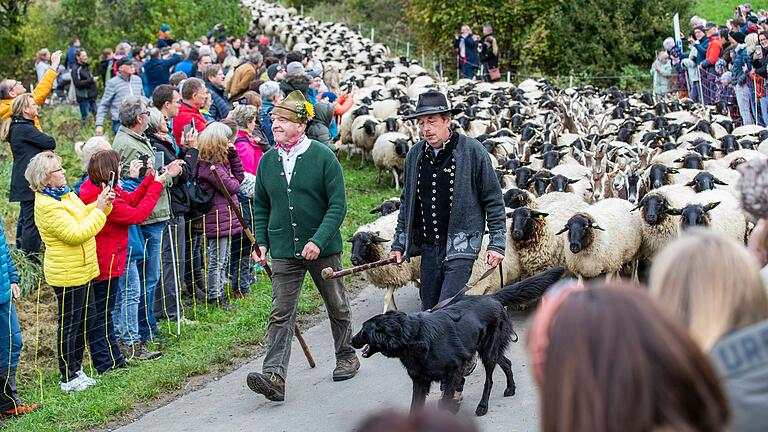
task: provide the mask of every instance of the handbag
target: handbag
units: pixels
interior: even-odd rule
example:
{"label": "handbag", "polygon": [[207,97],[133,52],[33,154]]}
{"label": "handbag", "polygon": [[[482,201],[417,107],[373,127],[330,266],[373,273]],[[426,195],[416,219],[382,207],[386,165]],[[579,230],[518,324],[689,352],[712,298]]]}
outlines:
{"label": "handbag", "polygon": [[497,66],[496,68],[489,68],[488,71],[490,79],[491,80],[497,80],[501,78],[501,74],[500,70]]}
{"label": "handbag", "polygon": [[186,188],[190,203],[190,208],[187,216],[191,219],[193,219],[200,217],[208,213],[211,209],[213,205],[213,194],[201,188],[197,181],[198,167],[196,165],[193,177],[189,182]]}

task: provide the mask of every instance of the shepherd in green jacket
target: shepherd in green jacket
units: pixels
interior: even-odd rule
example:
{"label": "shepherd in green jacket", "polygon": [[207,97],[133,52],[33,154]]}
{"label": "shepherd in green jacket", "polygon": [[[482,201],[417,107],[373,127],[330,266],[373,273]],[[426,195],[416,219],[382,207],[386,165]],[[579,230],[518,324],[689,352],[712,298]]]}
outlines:
{"label": "shepherd in green jacket", "polygon": [[263,373],[250,373],[247,378],[248,388],[272,401],[284,401],[285,381],[301,287],[307,270],[319,290],[329,314],[336,355],[336,367],[333,373],[333,381],[341,381],[355,377],[360,365],[351,344],[351,323],[349,305],[341,279],[324,280],[321,276],[322,268],[341,268],[342,242],[340,228],[347,210],[345,190],[342,169],[333,152],[326,146],[305,136],[307,125],[314,115],[312,106],[299,91],[294,91],[272,110],[271,117],[276,146],[261,157],[256,177],[253,204],[253,222],[255,235],[262,248],[254,253],[254,259],[262,265],[266,264],[268,251],[272,258],[273,280],[273,294],[272,309],[268,326],[267,352],[263,365]]}

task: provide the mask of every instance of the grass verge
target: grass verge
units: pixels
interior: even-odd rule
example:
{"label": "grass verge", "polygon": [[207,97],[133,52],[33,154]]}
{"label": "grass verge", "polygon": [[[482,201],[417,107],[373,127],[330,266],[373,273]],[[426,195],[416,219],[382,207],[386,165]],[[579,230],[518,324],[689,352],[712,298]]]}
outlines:
{"label": "grass verge", "polygon": [[[82,393],[67,395],[59,390],[55,354],[56,305],[50,288],[42,285],[28,287],[17,305],[25,344],[20,365],[20,390],[24,401],[43,404],[42,410],[6,423],[14,431],[46,432],[51,431],[80,431],[99,427],[124,417],[139,407],[143,410],[167,394],[184,388],[192,377],[212,373],[222,373],[231,369],[238,359],[250,357],[264,338],[271,302],[271,287],[267,278],[262,275],[248,298],[234,301],[236,311],[226,312],[197,303],[196,314],[187,305],[186,316],[197,319],[198,325],[182,327],[182,338],[176,339],[167,334],[175,323],[159,322],[160,335],[169,341],[162,358],[106,374],[100,378],[98,385]],[[376,173],[369,162],[362,169],[358,158],[348,161],[343,157],[349,210],[341,231],[345,239],[352,235],[358,226],[374,219],[368,212],[383,200],[396,195],[394,189],[376,181]],[[43,129],[57,137],[57,153],[62,154],[70,185],[82,174],[72,147],[74,141],[87,138],[93,131],[92,126],[80,128],[76,109],[58,107],[45,112]],[[7,203],[8,179],[0,175],[1,202],[0,207],[7,233],[12,240],[18,210]],[[310,279],[306,277],[299,310],[301,314],[312,314],[321,306],[321,300]],[[10,171],[10,159],[0,157],[0,174]],[[345,243],[344,266],[349,266],[349,243]],[[34,273],[37,268],[21,265],[23,273]],[[87,357],[83,369],[93,376]],[[293,361],[303,361],[297,353]]]}

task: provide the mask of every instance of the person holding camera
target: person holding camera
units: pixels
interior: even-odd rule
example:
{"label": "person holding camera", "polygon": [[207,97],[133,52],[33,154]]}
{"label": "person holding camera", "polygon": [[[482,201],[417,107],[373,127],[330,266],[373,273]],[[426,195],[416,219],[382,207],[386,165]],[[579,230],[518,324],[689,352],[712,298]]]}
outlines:
{"label": "person holding camera", "polygon": [[168,126],[162,113],[159,109],[152,107],[149,111],[149,123],[146,134],[158,157],[162,153],[163,165],[176,162],[181,163],[181,174],[173,178],[172,186],[168,188],[170,198],[171,216],[163,233],[161,259],[162,265],[161,288],[155,297],[154,312],[157,319],[164,318],[174,321],[180,313],[176,308],[176,301],[181,282],[176,276],[183,273],[186,248],[185,214],[190,208],[189,198],[186,189],[188,181],[192,178],[192,172],[198,161],[197,138],[197,130],[190,127],[182,136],[182,140],[177,150],[172,140]]}
{"label": "person holding camera", "polygon": [[[172,214],[168,189],[173,185],[173,179],[181,174],[181,162],[175,162],[165,166],[168,175],[162,179],[165,187],[151,213],[141,225],[141,230],[146,242],[145,259],[137,264],[143,278],[141,291],[147,305],[140,304],[139,332],[142,342],[159,341],[155,335],[157,331],[157,324],[153,312],[154,293],[160,275],[161,239],[164,230]],[[149,110],[142,98],[130,96],[125,99],[120,108],[119,116],[121,124],[113,143],[113,148],[120,156],[120,167],[125,172],[129,172],[131,163],[139,158],[145,165],[139,174],[140,179],[156,165],[155,149],[151,145],[148,138],[144,134],[149,124]]]}
{"label": "person holding camera", "polygon": [[[80,187],[80,199],[86,204],[96,201],[103,190],[112,190],[115,195],[111,211],[107,217],[106,223],[96,236],[96,250],[100,273],[90,283],[87,308],[86,336],[94,367],[100,373],[125,366],[126,360],[134,357],[125,345],[119,344],[116,335],[112,311],[115,307],[117,294],[128,291],[118,283],[127,268],[128,245],[128,230],[131,225],[142,223],[150,215],[163,191],[163,183],[166,173],[156,176],[150,170],[136,190],[128,193],[116,182],[122,175],[119,154],[113,150],[103,150],[94,154],[89,161],[87,172],[88,178]],[[128,177],[137,178],[143,165],[141,160],[135,160],[130,163]],[[138,290],[134,294],[138,306]],[[136,349],[141,350],[140,344]]]}
{"label": "person holding camera", "polygon": [[35,221],[46,249],[43,266],[46,283],[51,286],[57,299],[58,311],[57,321],[58,325],[56,346],[61,377],[60,387],[63,392],[81,391],[97,383],[87,375],[81,370],[85,341],[86,301],[91,280],[100,274],[97,258],[95,236],[103,227],[115,196],[112,190],[106,189],[101,192],[95,202],[86,206],[67,184],[66,175],[59,156],[49,150],[32,157],[25,171],[25,177],[35,194]]}
{"label": "person holding camera", "polygon": [[458,63],[463,77],[472,80],[475,76],[480,64],[479,58],[478,43],[481,39],[479,35],[473,35],[468,25],[462,25],[460,32],[455,34],[454,49],[457,50]]}

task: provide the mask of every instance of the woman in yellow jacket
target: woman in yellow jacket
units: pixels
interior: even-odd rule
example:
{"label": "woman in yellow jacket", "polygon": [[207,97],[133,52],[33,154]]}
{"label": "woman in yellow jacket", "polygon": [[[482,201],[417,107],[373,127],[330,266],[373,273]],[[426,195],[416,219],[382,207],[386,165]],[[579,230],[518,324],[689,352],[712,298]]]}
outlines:
{"label": "woman in yellow jacket", "polygon": [[105,187],[95,203],[86,206],[68,186],[60,158],[52,152],[47,151],[32,157],[24,175],[35,194],[35,222],[46,247],[44,259],[44,273],[47,283],[52,286],[58,302],[58,323],[57,348],[61,379],[60,386],[63,392],[81,391],[96,383],[81,370],[85,339],[86,302],[90,281],[100,274],[96,253],[95,235],[104,227],[115,194],[111,188]]}

